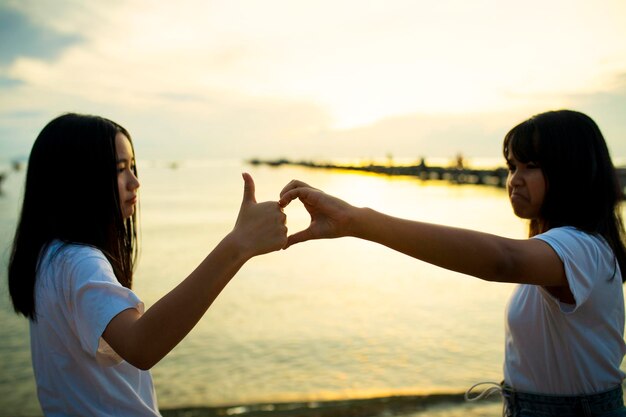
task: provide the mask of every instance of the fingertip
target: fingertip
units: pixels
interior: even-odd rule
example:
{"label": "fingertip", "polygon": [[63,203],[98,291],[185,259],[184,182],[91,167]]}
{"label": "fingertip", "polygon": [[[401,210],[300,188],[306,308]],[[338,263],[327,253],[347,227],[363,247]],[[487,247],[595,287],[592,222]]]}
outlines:
{"label": "fingertip", "polygon": [[244,172],[242,173],[242,177],[244,181],[244,182],[248,183],[252,183],[254,182],[252,176],[248,172]]}
{"label": "fingertip", "polygon": [[250,174],[246,172],[242,173],[242,175],[244,182],[244,201],[249,201],[256,202],[255,193],[255,185],[253,180]]}
{"label": "fingertip", "polygon": [[293,190],[289,190],[281,192],[280,196],[280,200],[282,201],[289,202],[293,200]]}

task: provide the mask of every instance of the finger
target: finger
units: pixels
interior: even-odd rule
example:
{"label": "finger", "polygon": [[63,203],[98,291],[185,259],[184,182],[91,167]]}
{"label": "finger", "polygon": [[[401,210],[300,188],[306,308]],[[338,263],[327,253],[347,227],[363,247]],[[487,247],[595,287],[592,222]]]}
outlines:
{"label": "finger", "polygon": [[249,173],[241,173],[244,181],[244,189],[243,200],[242,204],[247,203],[256,203],[255,192],[255,185],[254,181],[252,177]]}
{"label": "finger", "polygon": [[298,198],[302,197],[307,193],[307,189],[305,188],[295,188],[282,194],[280,199],[279,201],[279,205],[284,208],[285,207],[292,201]]}
{"label": "finger", "polygon": [[281,196],[291,190],[299,188],[312,188],[311,186],[301,181],[297,180],[292,180],[281,190],[280,195]]}
{"label": "finger", "polygon": [[284,249],[286,249],[289,247],[298,243],[300,243],[313,239],[313,235],[309,227],[307,229],[297,232],[287,237],[287,244]]}

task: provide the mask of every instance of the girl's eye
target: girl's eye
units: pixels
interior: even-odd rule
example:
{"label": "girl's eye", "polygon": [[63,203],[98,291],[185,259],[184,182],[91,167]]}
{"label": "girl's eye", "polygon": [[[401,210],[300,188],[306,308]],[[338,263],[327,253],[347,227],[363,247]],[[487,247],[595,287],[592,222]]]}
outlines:
{"label": "girl's eye", "polygon": [[513,164],[509,162],[507,162],[507,166],[509,171],[512,172],[514,172],[516,168],[517,167]]}

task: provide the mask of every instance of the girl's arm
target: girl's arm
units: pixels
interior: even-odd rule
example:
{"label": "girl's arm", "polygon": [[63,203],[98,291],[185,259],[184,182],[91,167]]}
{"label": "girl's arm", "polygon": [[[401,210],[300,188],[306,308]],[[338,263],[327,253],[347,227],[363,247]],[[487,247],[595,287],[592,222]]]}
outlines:
{"label": "girl's arm", "polygon": [[149,369],[158,362],[178,344],[197,323],[230,280],[247,261],[254,256],[281,249],[287,242],[285,222],[286,218],[279,205],[275,202],[256,203],[254,192],[254,183],[249,174],[244,174],[245,187],[243,200],[237,221],[233,231],[226,236],[191,274],[176,287],[157,302],[142,315],[135,309],[126,309],[111,320],[102,336],[112,348],[125,360],[140,369]]}
{"label": "girl's arm", "polygon": [[407,220],[386,215],[367,208],[357,208],[295,179],[283,189],[279,203],[284,207],[297,197],[311,214],[311,225],[306,229],[288,237],[288,246],[311,239],[351,236],[372,241],[426,262],[451,270],[474,276],[489,281],[510,282],[534,284],[550,287],[568,287],[562,262],[549,245],[542,241],[534,239],[515,240],[476,231]]}

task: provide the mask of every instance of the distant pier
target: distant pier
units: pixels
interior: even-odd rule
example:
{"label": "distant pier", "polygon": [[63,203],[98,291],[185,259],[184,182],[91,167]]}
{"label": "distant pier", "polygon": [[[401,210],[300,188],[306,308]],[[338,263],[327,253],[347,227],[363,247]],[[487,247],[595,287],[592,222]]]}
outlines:
{"label": "distant pier", "polygon": [[293,161],[286,159],[266,160],[256,159],[252,159],[247,162],[253,165],[266,165],[278,167],[283,165],[296,166],[301,166],[309,168],[343,170],[364,172],[383,175],[396,176],[407,176],[416,177],[422,180],[443,180],[459,184],[468,184],[489,185],[499,187],[505,187],[508,171],[506,168],[484,169],[475,169],[462,166],[458,166],[444,167],[427,165],[424,160],[415,165],[382,165],[378,164],[356,165],[348,165],[323,162],[301,161]]}
{"label": "distant pier", "polygon": [[[465,167],[461,164],[447,167],[427,165],[424,160],[414,165],[403,165],[399,166],[374,164],[360,165],[347,165],[324,162],[300,161],[293,161],[283,158],[272,160],[251,159],[247,162],[253,165],[266,165],[278,167],[283,165],[292,166],[299,166],[320,169],[329,169],[355,171],[394,176],[400,175],[416,177],[422,180],[444,180],[452,183],[461,184],[488,185],[505,189],[508,173],[508,169],[504,167],[489,169],[477,169]],[[626,167],[617,167],[616,171],[624,194],[626,194]]]}

